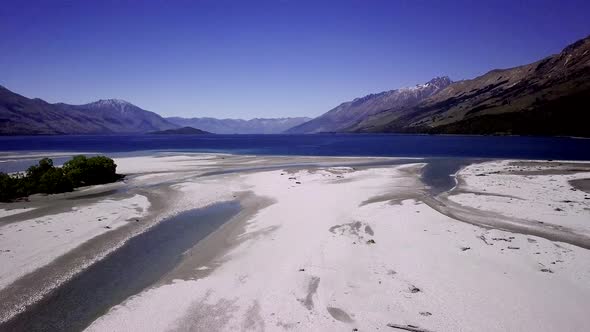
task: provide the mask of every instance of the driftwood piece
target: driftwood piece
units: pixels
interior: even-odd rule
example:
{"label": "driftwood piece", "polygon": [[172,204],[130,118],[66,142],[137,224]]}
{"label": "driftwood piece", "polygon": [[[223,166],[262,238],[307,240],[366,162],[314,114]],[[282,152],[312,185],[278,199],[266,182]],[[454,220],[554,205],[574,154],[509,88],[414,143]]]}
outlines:
{"label": "driftwood piece", "polygon": [[489,243],[486,238],[484,234],[481,234],[478,238],[482,240],[486,245],[494,245],[493,243]]}
{"label": "driftwood piece", "polygon": [[391,328],[409,331],[412,332],[434,332],[429,330],[417,327],[418,326],[410,325],[402,325],[390,323],[388,323],[387,326]]}

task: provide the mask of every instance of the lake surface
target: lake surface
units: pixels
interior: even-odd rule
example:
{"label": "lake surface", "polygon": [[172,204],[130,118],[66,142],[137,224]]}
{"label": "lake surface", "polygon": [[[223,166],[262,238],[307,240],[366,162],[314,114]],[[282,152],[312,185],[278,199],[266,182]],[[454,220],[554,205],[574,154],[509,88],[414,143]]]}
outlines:
{"label": "lake surface", "polygon": [[0,137],[0,151],[7,152],[57,151],[62,152],[97,152],[111,155],[123,153],[127,154],[140,151],[170,151],[221,152],[243,154],[335,156],[381,156],[404,157],[451,157],[496,158],[590,160],[590,139],[537,137],[497,136],[444,136],[422,135],[372,134],[319,134],[317,135],[209,135],[173,136],[151,135],[69,136],[30,136]]}

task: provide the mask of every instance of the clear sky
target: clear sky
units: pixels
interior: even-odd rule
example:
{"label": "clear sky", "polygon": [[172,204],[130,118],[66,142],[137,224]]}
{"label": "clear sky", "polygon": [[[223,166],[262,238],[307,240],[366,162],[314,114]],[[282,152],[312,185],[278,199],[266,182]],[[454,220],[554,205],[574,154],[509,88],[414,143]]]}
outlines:
{"label": "clear sky", "polygon": [[24,96],[41,98],[50,102],[85,103],[99,99],[120,98],[166,116],[241,118],[297,116],[318,116],[342,102],[367,94],[425,82],[436,76],[447,75],[456,80],[474,77],[494,68],[503,68],[528,63],[559,51],[568,44],[590,34],[590,1],[474,1],[415,1],[407,0],[307,1],[303,0],[245,1],[209,0],[205,1],[59,0],[32,1],[24,0],[1,0],[0,12],[0,84]]}

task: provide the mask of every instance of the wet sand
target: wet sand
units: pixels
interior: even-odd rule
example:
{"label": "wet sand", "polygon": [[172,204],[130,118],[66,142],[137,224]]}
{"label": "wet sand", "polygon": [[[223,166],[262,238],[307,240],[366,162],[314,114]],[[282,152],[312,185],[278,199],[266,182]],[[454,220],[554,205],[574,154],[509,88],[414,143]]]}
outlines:
{"label": "wet sand", "polygon": [[501,161],[469,165],[457,174],[458,185],[452,190],[436,198],[442,203],[442,208],[453,210],[458,219],[475,221],[476,224],[486,225],[486,221],[476,221],[483,216],[488,215],[487,226],[544,237],[556,241],[565,242],[590,249],[590,223],[588,223],[588,209],[590,202],[590,196],[574,184],[582,185],[590,175],[590,164],[577,162]]}
{"label": "wet sand", "polygon": [[586,178],[588,179],[578,179],[569,181],[569,182],[575,189],[583,191],[590,194],[590,178]]}
{"label": "wet sand", "polygon": [[4,324],[3,328],[13,331],[77,331],[83,329],[114,305],[152,285],[160,279],[182,260],[184,253],[240,211],[240,204],[236,201],[217,203],[205,208],[186,211],[165,220],[143,233],[130,239],[120,248],[54,290],[45,298]]}

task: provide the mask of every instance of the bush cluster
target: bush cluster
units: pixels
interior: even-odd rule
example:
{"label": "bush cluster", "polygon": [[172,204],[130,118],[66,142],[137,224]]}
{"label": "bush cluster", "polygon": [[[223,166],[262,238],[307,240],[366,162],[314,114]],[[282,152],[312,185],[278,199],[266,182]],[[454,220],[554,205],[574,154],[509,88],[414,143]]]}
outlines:
{"label": "bush cluster", "polygon": [[122,176],[116,173],[116,165],[112,159],[104,156],[88,157],[82,155],[75,157],[64,164],[63,167],[55,167],[52,160],[48,158],[41,159],[37,164],[28,168],[25,174],[19,173],[15,175],[10,175],[0,172],[0,201],[5,202],[11,201],[20,197],[25,197],[37,193],[53,194],[58,193],[69,192],[78,187],[92,185],[110,183],[119,180]]}

